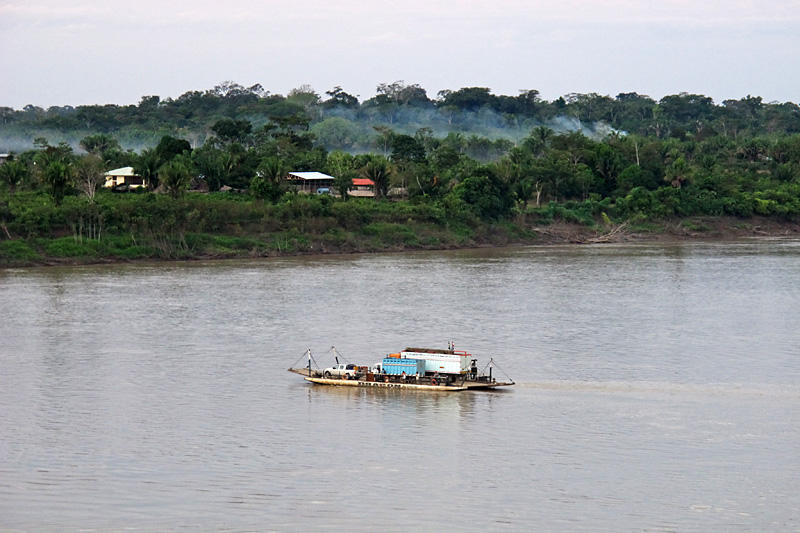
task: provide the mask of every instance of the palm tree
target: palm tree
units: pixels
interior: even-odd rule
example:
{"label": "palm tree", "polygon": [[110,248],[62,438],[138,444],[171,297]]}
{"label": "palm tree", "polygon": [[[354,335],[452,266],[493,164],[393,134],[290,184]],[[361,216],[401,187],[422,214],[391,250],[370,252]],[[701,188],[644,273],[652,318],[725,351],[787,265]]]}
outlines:
{"label": "palm tree", "polygon": [[57,160],[47,164],[42,170],[42,179],[49,187],[51,195],[56,205],[60,205],[63,199],[66,194],[66,190],[72,177],[72,164],[63,160]]}
{"label": "palm tree", "polygon": [[531,131],[531,137],[533,137],[540,141],[542,145],[546,147],[551,137],[553,137],[555,133],[552,129],[545,126],[538,126]]}
{"label": "palm tree", "polygon": [[166,188],[170,195],[174,198],[181,196],[188,187],[191,181],[191,175],[189,169],[178,157],[163,165],[159,170],[159,178]]}
{"label": "palm tree", "polygon": [[73,170],[71,156],[66,150],[60,147],[48,147],[48,148],[37,153],[34,157],[34,162],[38,170],[38,174],[42,182],[48,186],[51,195],[56,205],[60,205],[66,193],[67,188],[72,178],[72,174]]}
{"label": "palm tree", "polygon": [[97,134],[88,136],[81,140],[79,144],[88,153],[102,154],[112,148],[120,149],[118,141],[108,134],[99,133],[101,134]]}
{"label": "palm tree", "polygon": [[379,155],[374,157],[362,168],[360,172],[363,177],[372,180],[374,184],[375,194],[376,200],[381,198],[387,195],[390,181],[389,179],[393,172],[389,161],[383,156]]}
{"label": "palm tree", "polygon": [[158,175],[161,164],[161,160],[154,148],[143,149],[133,166],[134,171],[137,175],[141,176],[149,191],[151,191],[157,188],[159,184],[159,179]]}
{"label": "palm tree", "polygon": [[28,174],[28,166],[22,161],[14,159],[11,159],[0,166],[0,182],[5,183],[11,196],[13,196],[18,185],[25,179]]}
{"label": "palm tree", "polygon": [[255,198],[268,200],[274,203],[280,198],[283,193],[283,181],[286,174],[282,161],[276,157],[267,157],[261,162],[256,171],[256,176],[250,181],[250,192]]}

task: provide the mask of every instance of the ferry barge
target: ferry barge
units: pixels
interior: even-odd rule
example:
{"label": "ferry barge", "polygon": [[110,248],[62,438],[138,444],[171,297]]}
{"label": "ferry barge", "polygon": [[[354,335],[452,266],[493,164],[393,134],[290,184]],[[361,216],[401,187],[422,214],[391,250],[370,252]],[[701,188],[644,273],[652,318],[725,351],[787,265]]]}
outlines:
{"label": "ferry barge", "polygon": [[322,385],[376,388],[397,388],[430,391],[451,392],[473,390],[487,390],[515,385],[512,380],[500,381],[492,375],[494,362],[490,360],[487,372],[478,370],[477,360],[465,351],[456,351],[452,345],[446,350],[422,348],[407,348],[397,353],[390,354],[371,367],[339,362],[339,354],[332,348],[336,357],[336,365],[325,369],[313,368],[311,350],[307,350],[308,366],[301,368],[288,368],[289,371],[303,376],[306,381]]}

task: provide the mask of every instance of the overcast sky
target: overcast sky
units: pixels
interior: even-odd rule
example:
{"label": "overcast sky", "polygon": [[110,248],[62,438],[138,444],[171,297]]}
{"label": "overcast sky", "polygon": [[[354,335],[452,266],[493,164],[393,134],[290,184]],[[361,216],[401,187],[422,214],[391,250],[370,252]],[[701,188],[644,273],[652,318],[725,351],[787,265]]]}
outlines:
{"label": "overcast sky", "polygon": [[210,89],[227,79],[248,87],[259,82],[267,91],[283,94],[306,83],[322,94],[337,85],[362,100],[375,96],[376,85],[400,80],[421,85],[434,98],[439,90],[474,86],[489,87],[496,94],[518,95],[520,90],[538,89],[547,101],[572,92],[594,92],[614,96],[621,92],[636,92],[656,98],[680,92],[703,93],[718,102],[751,94],[767,101],[800,102],[800,0],[347,0],[338,2],[329,0],[0,0],[0,105],[20,109],[29,103],[37,106],[138,103],[144,94],[175,98],[188,91]]}

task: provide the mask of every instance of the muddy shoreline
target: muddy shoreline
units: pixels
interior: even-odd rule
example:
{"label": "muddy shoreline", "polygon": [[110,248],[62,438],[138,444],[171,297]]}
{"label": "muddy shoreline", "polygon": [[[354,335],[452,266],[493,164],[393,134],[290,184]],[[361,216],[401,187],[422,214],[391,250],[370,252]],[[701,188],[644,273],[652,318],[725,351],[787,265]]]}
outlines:
{"label": "muddy shoreline", "polygon": [[696,240],[719,241],[764,237],[774,238],[783,237],[787,238],[800,237],[800,223],[760,217],[741,219],[730,217],[691,217],[637,225],[628,223],[602,227],[589,227],[573,224],[558,222],[545,226],[535,226],[530,229],[541,236],[539,244],[588,244],[634,242],[683,242]]}

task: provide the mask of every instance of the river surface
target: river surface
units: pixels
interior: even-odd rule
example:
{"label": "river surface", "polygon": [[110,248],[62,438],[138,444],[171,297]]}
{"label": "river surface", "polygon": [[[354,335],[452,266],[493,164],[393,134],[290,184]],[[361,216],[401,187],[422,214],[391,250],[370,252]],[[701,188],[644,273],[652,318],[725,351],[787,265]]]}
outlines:
{"label": "river surface", "polygon": [[[0,270],[0,531],[218,531],[408,531],[800,531],[800,241],[762,240],[746,242],[544,247],[223,262]],[[307,347],[321,367],[333,364],[332,345],[346,360],[369,365],[406,346],[445,348],[449,340],[474,354],[482,367],[493,356],[495,377],[511,376],[517,385],[504,392],[431,393],[389,390],[342,389],[311,385],[285,369],[304,365]]]}

